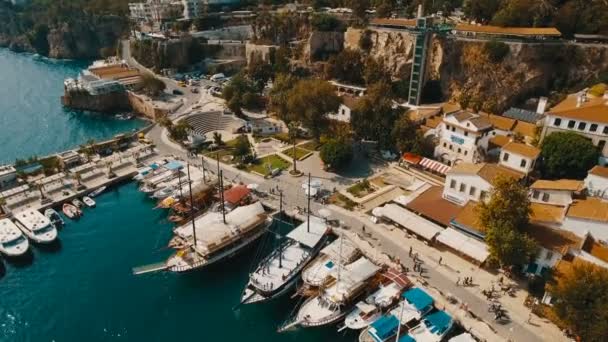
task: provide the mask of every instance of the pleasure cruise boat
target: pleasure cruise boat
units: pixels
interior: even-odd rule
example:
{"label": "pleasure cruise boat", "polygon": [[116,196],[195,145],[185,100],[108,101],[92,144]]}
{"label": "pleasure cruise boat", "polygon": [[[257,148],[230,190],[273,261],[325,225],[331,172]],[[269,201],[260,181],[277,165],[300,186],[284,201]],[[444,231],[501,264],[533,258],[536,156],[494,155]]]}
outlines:
{"label": "pleasure cruise boat", "polygon": [[178,251],[166,261],[166,270],[174,272],[186,272],[205,267],[233,256],[251,244],[263,235],[272,222],[272,218],[266,213],[260,201],[246,206],[239,207],[226,214],[225,223],[222,217],[222,213],[210,212],[195,219],[194,223],[196,235],[196,240],[193,236],[194,231],[192,221],[178,228],[173,231],[187,239],[189,245]]}
{"label": "pleasure cruise boat", "polygon": [[398,340],[401,342],[440,342],[449,332],[452,328],[454,323],[452,317],[444,311],[439,310],[439,311],[429,314],[416,326],[409,330],[408,336]]}
{"label": "pleasure cruise boat", "polygon": [[357,298],[365,291],[371,278],[377,274],[380,268],[365,258],[363,256],[351,264],[344,266],[344,270],[338,270],[334,283],[332,283],[318,295],[309,299],[300,307],[296,316],[295,322],[287,325],[298,325],[302,327],[311,327],[327,325],[337,322],[347,314]]}
{"label": "pleasure cruise boat", "polygon": [[64,220],[61,217],[57,211],[51,208],[49,208],[45,210],[44,215],[51,221],[52,225],[56,228],[60,228],[64,226],[65,224]]}
{"label": "pleasure cruise boat", "polygon": [[17,226],[8,218],[3,218],[5,219],[0,219],[0,252],[5,255],[9,257],[15,257],[20,256],[24,254],[28,251],[29,247],[29,243]]}
{"label": "pleasure cruise boat", "polygon": [[166,187],[165,183],[174,179],[178,178],[178,171],[168,170],[163,172],[148,179],[144,180],[143,185],[139,187],[139,190],[147,194],[151,194]]}
{"label": "pleasure cruise boat", "polygon": [[321,250],[319,254],[302,272],[302,279],[305,285],[314,288],[321,286],[327,282],[331,277],[331,275],[336,273],[338,262],[343,266],[352,262],[356,259],[359,254],[359,252],[353,243],[348,239],[344,237],[340,237]]}
{"label": "pleasure cruise boat", "polygon": [[345,317],[344,328],[356,330],[364,329],[381,316],[383,312],[393,305],[399,298],[404,288],[412,286],[406,274],[395,270],[390,269],[382,273],[383,283],[381,283],[378,289],[364,300],[356,304],[354,309]]}
{"label": "pleasure cruise boat", "polygon": [[265,301],[281,296],[294,286],[299,278],[300,271],[305,267],[320,250],[327,238],[328,228],[323,219],[311,216],[308,221],[303,223],[287,234],[286,241],[260,262],[256,269],[249,276],[249,281],[242,295],[241,304],[248,304]]}
{"label": "pleasure cruise boat", "polygon": [[28,209],[14,215],[14,218],[17,220],[16,225],[28,238],[37,243],[50,243],[56,240],[57,236],[57,231],[48,218],[36,210]]}

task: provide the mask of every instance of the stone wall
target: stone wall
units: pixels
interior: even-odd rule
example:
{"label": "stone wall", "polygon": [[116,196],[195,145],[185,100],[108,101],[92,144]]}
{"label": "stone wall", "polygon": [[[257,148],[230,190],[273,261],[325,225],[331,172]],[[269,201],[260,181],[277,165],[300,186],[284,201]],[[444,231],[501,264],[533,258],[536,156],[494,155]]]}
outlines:
{"label": "stone wall", "polygon": [[148,117],[153,120],[159,119],[167,115],[171,111],[167,108],[162,108],[155,105],[154,101],[149,100],[146,98],[129,91],[128,94],[128,101],[132,110],[137,113],[142,114]]}
{"label": "stone wall", "polygon": [[67,92],[61,97],[61,101],[64,106],[79,110],[87,110],[99,112],[110,113],[122,111],[127,111],[131,109],[126,92],[117,92],[101,95],[91,95],[85,92]]}
{"label": "stone wall", "polygon": [[270,62],[271,57],[274,51],[276,51],[279,47],[275,45],[262,45],[247,43],[246,46],[246,54],[247,64],[251,63],[251,61],[255,59],[260,60],[264,62]]}
{"label": "stone wall", "polygon": [[343,50],[344,46],[344,40],[345,34],[342,32],[329,32],[313,31],[310,35],[304,47],[304,59],[307,61],[314,61],[320,59],[329,54],[337,53]]}

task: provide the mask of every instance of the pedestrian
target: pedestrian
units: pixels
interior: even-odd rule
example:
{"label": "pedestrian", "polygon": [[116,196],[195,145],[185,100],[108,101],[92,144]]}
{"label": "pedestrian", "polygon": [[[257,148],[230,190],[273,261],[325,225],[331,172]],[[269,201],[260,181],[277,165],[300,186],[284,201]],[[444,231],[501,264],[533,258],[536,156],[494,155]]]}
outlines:
{"label": "pedestrian", "polygon": [[442,261],[442,257],[440,256],[438,264],[441,265]]}
{"label": "pedestrian", "polygon": [[458,287],[460,282],[460,277],[457,277],[456,284]]}
{"label": "pedestrian", "polygon": [[365,232],[365,225],[362,225],[362,231]]}
{"label": "pedestrian", "polygon": [[530,324],[531,323],[532,315],[530,312],[528,316],[527,323]]}
{"label": "pedestrian", "polygon": [[409,255],[408,253],[409,257],[412,257],[412,246],[410,246],[409,249]]}

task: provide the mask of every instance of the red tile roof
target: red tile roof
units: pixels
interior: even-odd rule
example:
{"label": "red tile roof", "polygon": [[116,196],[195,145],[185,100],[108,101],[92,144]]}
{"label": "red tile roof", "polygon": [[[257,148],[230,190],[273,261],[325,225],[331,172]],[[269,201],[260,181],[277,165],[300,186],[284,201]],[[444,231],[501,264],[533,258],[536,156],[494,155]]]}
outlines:
{"label": "red tile roof", "polygon": [[244,185],[238,185],[224,191],[224,201],[234,205],[238,204],[250,194],[250,189],[249,189]]}

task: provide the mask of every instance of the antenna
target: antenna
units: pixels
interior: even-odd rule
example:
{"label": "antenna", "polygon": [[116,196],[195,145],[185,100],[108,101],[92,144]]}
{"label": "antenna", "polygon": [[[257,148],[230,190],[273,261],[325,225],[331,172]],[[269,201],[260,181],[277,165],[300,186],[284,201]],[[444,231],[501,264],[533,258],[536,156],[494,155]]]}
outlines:
{"label": "antenna", "polygon": [[224,195],[223,176],[223,172],[221,169],[219,174],[220,176],[220,194],[222,213],[223,219],[223,223],[226,224],[225,202]]}
{"label": "antenna", "polygon": [[309,234],[310,230],[310,209],[311,191],[311,174],[309,171],[308,184],[308,194],[307,214],[307,231]]}

